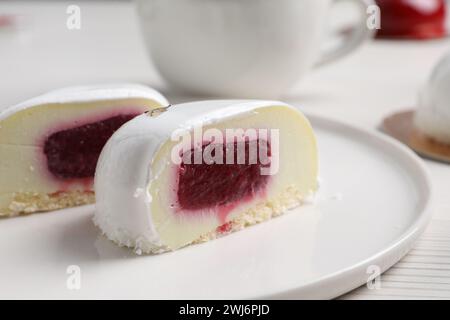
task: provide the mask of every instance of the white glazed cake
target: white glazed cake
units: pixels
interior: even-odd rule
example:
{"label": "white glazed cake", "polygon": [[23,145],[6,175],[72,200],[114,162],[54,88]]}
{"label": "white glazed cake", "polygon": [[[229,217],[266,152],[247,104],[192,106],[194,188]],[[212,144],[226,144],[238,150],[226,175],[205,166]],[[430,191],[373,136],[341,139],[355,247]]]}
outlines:
{"label": "white glazed cake", "polygon": [[428,82],[421,92],[419,99],[419,105],[415,115],[414,124],[423,134],[436,141],[445,144],[450,145],[450,55],[448,55],[443,59],[441,60],[435,68]]}
{"label": "white glazed cake", "polygon": [[[121,245],[133,248],[138,253],[157,253],[178,249],[190,244],[209,240],[280,215],[288,209],[299,205],[316,191],[318,163],[315,137],[308,121],[297,109],[281,102],[267,101],[235,101],[219,100],[188,103],[172,106],[165,112],[154,112],[139,116],[128,122],[117,131],[106,144],[100,156],[95,176],[96,208],[94,222],[108,238]],[[252,153],[255,145],[259,153]]]}
{"label": "white glazed cake", "polygon": [[115,84],[67,88],[51,92],[6,109],[0,113],[0,216],[5,216],[52,210],[94,202],[93,178],[97,160],[101,150],[107,140],[120,125],[143,112],[168,104],[166,99],[156,91],[145,86],[130,84]]}

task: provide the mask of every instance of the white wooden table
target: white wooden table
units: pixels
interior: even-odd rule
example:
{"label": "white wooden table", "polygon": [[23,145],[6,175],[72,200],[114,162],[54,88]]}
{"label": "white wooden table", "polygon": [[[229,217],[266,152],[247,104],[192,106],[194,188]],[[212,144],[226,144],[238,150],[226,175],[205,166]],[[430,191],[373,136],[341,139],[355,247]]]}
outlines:
{"label": "white wooden table", "polygon": [[[0,28],[0,109],[46,91],[68,85],[116,81],[126,81],[146,83],[164,90],[164,86],[147,58],[137,25],[132,2],[78,2],[82,15],[81,30],[71,31],[66,28],[66,11],[68,3],[56,2],[0,2],[0,14],[22,14],[16,27]],[[436,41],[409,42],[375,41],[365,46],[354,54],[334,64],[315,71],[303,80],[297,94],[285,97],[286,101],[302,107],[307,112],[322,114],[353,124],[376,130],[384,116],[392,112],[414,106],[418,90],[426,80],[434,64],[450,47],[450,39]],[[411,253],[382,276],[381,290],[369,290],[363,287],[342,298],[450,298],[450,166],[426,160],[431,173],[437,200],[434,218],[428,230]],[[196,98],[177,95],[165,90],[166,95],[173,102],[188,101]]]}

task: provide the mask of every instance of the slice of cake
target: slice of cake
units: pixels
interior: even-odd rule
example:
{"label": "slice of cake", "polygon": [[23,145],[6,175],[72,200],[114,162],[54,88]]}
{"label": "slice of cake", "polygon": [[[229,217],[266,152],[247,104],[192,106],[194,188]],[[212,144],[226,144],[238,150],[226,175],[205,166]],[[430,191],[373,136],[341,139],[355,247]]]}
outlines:
{"label": "slice of cake", "polygon": [[166,99],[156,91],[145,86],[126,84],[67,88],[49,93],[4,110],[0,114],[0,216],[4,216],[52,210],[94,202],[93,179],[98,157],[104,145],[111,135],[123,124],[136,116],[154,108],[167,105]]}
{"label": "slice of cake", "polygon": [[166,112],[152,112],[135,118],[120,128],[110,139],[101,153],[96,171],[95,186],[97,201],[94,222],[108,238],[119,244],[134,248],[137,253],[157,253],[177,249],[193,243],[210,240],[220,236],[269,219],[282,213],[288,209],[299,205],[316,190],[318,163],[315,137],[307,119],[295,108],[280,102],[262,101],[202,101],[171,106]]}

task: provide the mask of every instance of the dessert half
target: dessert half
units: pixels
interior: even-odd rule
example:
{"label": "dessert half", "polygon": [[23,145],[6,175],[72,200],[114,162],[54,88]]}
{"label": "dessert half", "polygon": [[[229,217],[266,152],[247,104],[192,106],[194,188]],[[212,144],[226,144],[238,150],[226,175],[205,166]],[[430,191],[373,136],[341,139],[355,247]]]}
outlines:
{"label": "dessert half", "polygon": [[312,129],[307,119],[295,108],[280,102],[262,101],[204,101],[177,105],[160,114],[150,113],[135,118],[120,128],[110,139],[101,153],[96,172],[95,187],[97,200],[94,222],[108,238],[121,245],[133,248],[139,253],[158,253],[177,249],[190,244],[209,240],[266,220],[281,214],[288,209],[299,205],[316,190],[318,169],[316,143]]}
{"label": "dessert half", "polygon": [[0,216],[7,216],[59,209],[94,202],[93,179],[98,157],[104,145],[109,138],[121,125],[144,112],[167,104],[166,99],[156,91],[145,86],[125,84],[68,88],[52,92],[7,109],[0,113]]}

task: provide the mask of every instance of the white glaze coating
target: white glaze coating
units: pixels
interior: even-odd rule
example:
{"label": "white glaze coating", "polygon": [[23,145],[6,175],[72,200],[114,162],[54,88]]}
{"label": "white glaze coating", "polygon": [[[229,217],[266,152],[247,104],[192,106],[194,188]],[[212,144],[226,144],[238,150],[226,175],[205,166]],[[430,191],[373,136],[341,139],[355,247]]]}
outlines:
{"label": "white glaze coating", "polygon": [[417,112],[416,110],[415,122],[416,126],[426,135],[438,141],[446,144],[450,144],[450,54],[447,54],[436,66],[428,82],[421,92],[419,98],[419,104]]}
{"label": "white glaze coating", "polygon": [[96,211],[93,222],[113,241],[146,252],[165,251],[166,249],[161,242],[152,220],[151,209],[152,198],[148,192],[150,183],[158,173],[150,171],[150,165],[159,149],[170,138],[172,133],[177,130],[184,130],[189,131],[198,126],[203,126],[253,112],[258,108],[272,106],[284,106],[295,109],[287,104],[275,101],[231,100],[222,100],[218,101],[206,101],[189,103],[173,106],[171,110],[167,111],[156,117],[145,115],[139,116],[122,126],[110,139],[102,151],[97,166],[95,182],[96,200]]}
{"label": "white glaze coating", "polygon": [[166,98],[157,91],[144,85],[128,83],[115,83],[111,84],[103,84],[69,87],[58,89],[30,99],[5,109],[0,112],[0,120],[4,119],[16,112],[32,107],[45,104],[64,103],[90,102],[134,98],[141,98],[153,100],[163,105],[167,105],[169,104]]}

